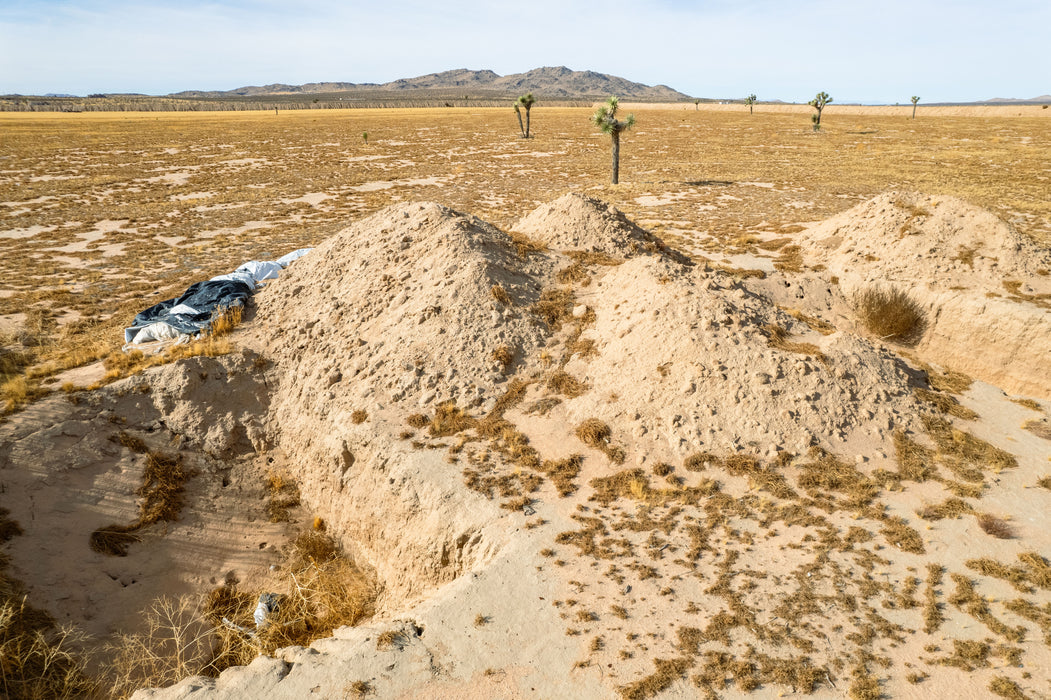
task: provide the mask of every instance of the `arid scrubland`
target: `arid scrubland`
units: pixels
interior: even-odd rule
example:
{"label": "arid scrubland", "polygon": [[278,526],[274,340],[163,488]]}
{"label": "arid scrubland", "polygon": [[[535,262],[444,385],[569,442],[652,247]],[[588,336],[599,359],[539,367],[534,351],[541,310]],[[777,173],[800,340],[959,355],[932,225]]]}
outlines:
{"label": "arid scrubland", "polygon": [[[824,697],[942,697],[965,688],[1010,698],[1047,692],[1051,629],[1048,343],[1051,121],[1046,118],[849,114],[829,105],[816,134],[804,113],[641,108],[621,147],[621,186],[608,186],[609,139],[591,128],[588,109],[546,109],[537,104],[528,141],[508,109],[176,115],[0,115],[5,140],[0,211],[9,408],[49,388],[66,388],[7,416],[0,428],[0,476],[11,499],[0,532],[33,603],[80,630],[123,643],[106,688],[115,695],[196,672],[205,675],[141,697],[495,697],[767,697],[790,692]],[[121,380],[151,361],[118,353],[121,327],[140,309],[248,259],[271,259],[306,244],[318,247],[258,293],[242,324],[197,353]],[[200,660],[146,669],[160,619],[185,615]],[[267,639],[241,634],[259,590],[279,591],[293,600]],[[62,370],[104,356],[112,385],[81,391],[105,372]],[[8,602],[22,588],[1,578]]]}

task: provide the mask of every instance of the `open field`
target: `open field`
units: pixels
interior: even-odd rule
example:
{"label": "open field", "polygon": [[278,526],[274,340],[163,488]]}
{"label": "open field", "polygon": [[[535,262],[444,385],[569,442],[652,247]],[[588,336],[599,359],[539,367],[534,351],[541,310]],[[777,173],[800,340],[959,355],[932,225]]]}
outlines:
{"label": "open field", "polygon": [[[37,338],[33,353],[62,367],[106,353],[118,344],[118,330],[137,308],[172,295],[192,281],[224,271],[246,259],[274,257],[300,246],[316,243],[353,219],[396,201],[432,199],[505,227],[537,205],[569,191],[585,191],[610,202],[675,244],[736,251],[749,235],[828,217],[891,187],[955,195],[996,212],[1036,241],[1051,242],[1051,122],[1041,117],[940,117],[869,114],[842,114],[829,107],[821,133],[813,133],[804,114],[760,110],[751,117],[741,109],[663,110],[640,106],[639,125],[624,139],[621,186],[608,186],[608,140],[589,125],[587,109],[534,109],[532,140],[520,140],[510,109],[445,109],[183,114],[2,114],[0,118],[4,147],[0,162],[0,245],[3,251],[0,308],[6,330],[16,332],[29,311]],[[75,359],[67,351],[75,345],[83,350]]]}
{"label": "open field", "polygon": [[[804,112],[638,108],[639,125],[622,140],[621,186],[609,186],[609,142],[589,125],[589,109],[534,109],[534,139],[521,140],[510,109],[269,113],[0,115],[0,232],[5,416],[0,420],[0,662],[37,682],[36,655],[10,653],[47,619],[19,603],[23,584],[30,604],[79,629],[104,698],[202,673],[144,698],[458,697],[708,698],[812,693],[815,698],[947,697],[969,687],[975,696],[1038,697],[1051,686],[1051,479],[1048,458],[1051,435],[1051,120],[826,112],[818,134]],[[136,362],[119,351],[121,329],[137,311],[249,259],[271,259],[303,246],[317,246],[256,294],[243,324],[177,350],[174,360],[93,390],[80,388],[102,376],[101,356],[117,376]],[[158,642],[158,615],[177,615],[176,633],[194,632],[195,659],[151,671]],[[277,626],[255,626],[252,608],[259,592],[278,593]]]}

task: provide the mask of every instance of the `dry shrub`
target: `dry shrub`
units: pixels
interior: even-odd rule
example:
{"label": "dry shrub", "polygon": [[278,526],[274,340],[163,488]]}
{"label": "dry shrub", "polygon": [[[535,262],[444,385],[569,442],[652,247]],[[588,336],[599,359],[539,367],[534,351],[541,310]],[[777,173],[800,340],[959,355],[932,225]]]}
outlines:
{"label": "dry shrub", "polygon": [[495,284],[490,288],[490,292],[493,298],[499,303],[505,306],[511,306],[512,301],[507,291],[499,284]]}
{"label": "dry shrub", "polygon": [[353,424],[360,424],[365,422],[368,418],[368,413],[364,410],[359,409],[355,410],[351,413],[351,420]]}
{"label": "dry shrub", "polygon": [[693,659],[682,657],[671,659],[656,658],[653,662],[655,667],[654,673],[627,685],[622,686],[618,689],[622,697],[626,700],[645,700],[655,696],[672,685],[676,681],[685,677],[687,672],[695,663]]}
{"label": "dry shrub", "polygon": [[854,311],[867,330],[881,339],[886,339],[906,345],[915,344],[923,334],[927,326],[926,314],[921,307],[904,292],[896,288],[869,287],[855,294],[853,300]]}
{"label": "dry shrub", "polygon": [[917,513],[922,519],[933,521],[940,520],[946,518],[957,519],[963,515],[974,513],[973,506],[958,498],[950,498],[937,505],[925,504]]}
{"label": "dry shrub", "polygon": [[[0,554],[0,696],[7,698],[50,699],[62,700],[94,696],[98,686],[86,671],[88,660],[81,651],[90,648],[89,639],[72,627],[57,628],[53,620],[47,613],[28,604],[23,587],[6,574],[6,556]],[[8,511],[0,507],[0,544],[23,533],[20,526],[8,518]]]}
{"label": "dry shrub", "polygon": [[586,420],[577,426],[575,430],[575,435],[585,444],[595,449],[604,450],[608,445],[612,437],[612,432],[609,426],[599,419],[592,418]]}
{"label": "dry shrub", "polygon": [[688,471],[696,472],[704,470],[709,465],[716,465],[720,463],[719,459],[716,455],[706,452],[700,452],[689,455],[684,461],[683,467]]}
{"label": "dry shrub", "polygon": [[1016,682],[1005,676],[996,676],[990,682],[988,686],[989,690],[999,696],[1011,700],[1028,700],[1028,696],[1023,692],[1021,688]]}
{"label": "dry shrub", "polygon": [[464,410],[456,406],[454,401],[446,401],[436,407],[435,416],[430,422],[428,432],[433,437],[448,437],[476,426],[478,422]]}
{"label": "dry shrub", "polygon": [[217,309],[214,317],[210,325],[210,335],[214,337],[221,337],[229,334],[242,322],[243,310],[243,306],[231,306]]}
{"label": "dry shrub", "polygon": [[171,685],[188,676],[203,674],[215,655],[214,649],[216,642],[212,627],[207,621],[200,603],[192,597],[185,596],[178,598],[163,597],[154,601],[141,615],[144,631],[136,634],[120,634],[106,649],[108,660],[104,665],[103,674],[110,683],[109,693],[114,697],[125,698],[144,687],[161,687]]}
{"label": "dry shrub", "polygon": [[429,417],[423,414],[417,413],[407,417],[406,422],[409,425],[414,428],[421,429],[429,425],[431,421]]}
{"label": "dry shrub", "polygon": [[582,455],[576,454],[560,460],[544,460],[540,469],[553,483],[561,496],[568,496],[575,492],[577,487],[573,480],[579,473],[584,459]]}
{"label": "dry shrub", "polygon": [[616,464],[621,464],[625,461],[626,455],[623,449],[612,444],[612,432],[607,424],[598,419],[590,418],[579,424],[575,430],[575,435],[585,444],[606,454],[610,461]]}
{"label": "dry shrub", "polygon": [[562,325],[571,315],[573,297],[571,289],[565,288],[547,288],[542,291],[538,300],[531,308],[532,313],[539,317],[550,327],[555,330],[559,329]]}
{"label": "dry shrub", "polygon": [[977,516],[977,521],[981,529],[985,532],[999,539],[1014,539],[1016,535],[1014,528],[1004,519],[989,513],[982,513]]}
{"label": "dry shrub", "polygon": [[579,261],[559,270],[556,275],[558,282],[565,285],[574,285],[582,287],[590,285],[591,279],[583,265]]}
{"label": "dry shrub", "polygon": [[515,359],[515,352],[509,345],[501,345],[492,352],[491,356],[494,361],[501,365],[501,368],[506,372]]}
{"label": "dry shrub", "polygon": [[548,379],[546,384],[548,388],[569,398],[573,398],[581,395],[588,390],[588,386],[571,375],[561,370],[556,370]]}

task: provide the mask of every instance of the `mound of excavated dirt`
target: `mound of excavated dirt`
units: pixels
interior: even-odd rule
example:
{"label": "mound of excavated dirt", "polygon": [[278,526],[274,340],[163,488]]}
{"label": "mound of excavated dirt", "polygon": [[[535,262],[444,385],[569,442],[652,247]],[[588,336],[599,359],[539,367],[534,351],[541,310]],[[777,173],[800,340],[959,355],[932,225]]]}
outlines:
{"label": "mound of excavated dirt", "polygon": [[634,223],[612,205],[581,194],[569,193],[552,202],[542,205],[519,221],[513,228],[557,250],[602,253],[620,259],[646,253],[651,254],[668,250],[660,239]]}
{"label": "mound of excavated dirt", "polygon": [[951,197],[930,197],[914,193],[888,192],[817,225],[799,235],[806,263],[826,265],[828,274],[837,276],[846,299],[867,288],[892,286],[906,291],[927,312],[928,328],[915,350],[927,359],[988,381],[1012,392],[1051,397],[1051,267],[1051,252],[1031,242],[991,213]]}
{"label": "mound of excavated dirt", "polygon": [[[912,428],[918,412],[904,365],[887,350],[875,348],[869,341],[844,333],[822,336],[726,276],[684,273],[673,265],[646,256],[625,262],[582,293],[580,299],[593,307],[597,322],[580,337],[596,342],[597,358],[576,357],[565,370],[614,394],[634,411],[634,425],[627,425],[652,458],[680,459],[689,451],[744,452],[772,457],[781,449],[803,454],[812,443],[829,449],[866,431],[881,441],[893,428]],[[596,409],[590,393],[566,404],[574,418]]]}

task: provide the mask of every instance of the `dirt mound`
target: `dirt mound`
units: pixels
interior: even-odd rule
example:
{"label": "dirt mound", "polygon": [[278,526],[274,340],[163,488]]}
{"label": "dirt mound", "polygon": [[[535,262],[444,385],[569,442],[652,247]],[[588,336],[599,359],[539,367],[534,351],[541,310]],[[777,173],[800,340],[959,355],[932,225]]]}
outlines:
{"label": "dirt mound", "polygon": [[[580,338],[594,341],[598,355],[593,358],[575,357],[565,370],[612,393],[635,408],[633,425],[626,425],[651,459],[681,459],[688,451],[746,452],[772,458],[782,449],[799,455],[814,444],[830,450],[863,432],[884,439],[893,428],[912,428],[919,413],[904,365],[889,352],[855,336],[839,333],[825,336],[768,303],[726,275],[707,273],[676,273],[676,267],[650,258],[635,258],[614,269],[581,298],[593,307],[597,321]],[[571,414],[593,412],[593,398],[587,395],[568,404]]]}
{"label": "dirt mound", "polygon": [[673,254],[658,237],[638,226],[612,205],[581,194],[569,193],[552,202],[542,205],[514,225],[514,230],[525,234],[556,250],[601,253],[621,259],[645,253],[651,254],[662,253]]}
{"label": "dirt mound", "polygon": [[975,376],[1009,391],[1051,398],[1051,267],[1051,252],[1026,239],[992,213],[951,197],[930,197],[913,193],[888,192],[817,225],[801,234],[800,241],[808,265],[823,264],[838,280],[847,301],[865,289],[895,287],[905,292],[926,311],[928,327],[915,350],[929,360]]}
{"label": "dirt mound", "polygon": [[885,281],[912,284],[920,281],[925,288],[945,290],[970,289],[1000,293],[1051,294],[1051,252],[1037,245],[990,212],[953,197],[937,197],[908,192],[888,192],[818,224],[801,234],[801,243],[839,271],[852,273],[861,282]]}
{"label": "dirt mound", "polygon": [[[321,244],[257,297],[262,347],[277,368],[273,419],[278,441],[293,460],[310,467],[295,475],[310,503],[379,570],[389,602],[419,595],[431,586],[450,580],[489,555],[490,539],[481,535],[496,520],[493,507],[475,494],[461,492],[459,472],[444,468],[440,453],[415,451],[402,434],[414,434],[405,417],[449,401],[465,409],[484,410],[505,390],[508,375],[544,342],[546,330],[527,309],[538,297],[547,262],[519,257],[510,238],[492,225],[430,203],[395,206],[357,222]],[[405,526],[391,529],[392,520]]]}

